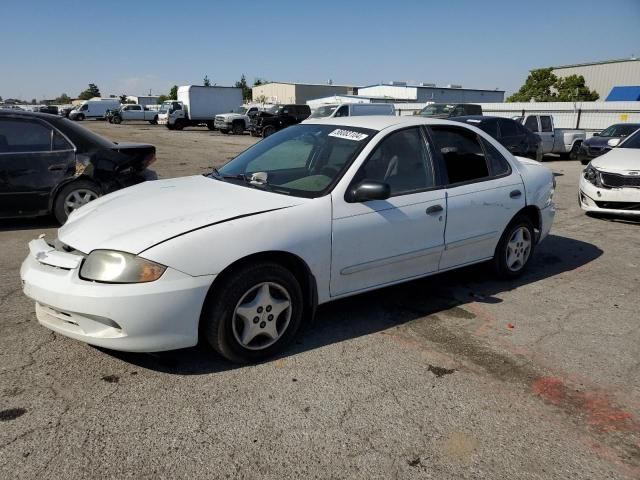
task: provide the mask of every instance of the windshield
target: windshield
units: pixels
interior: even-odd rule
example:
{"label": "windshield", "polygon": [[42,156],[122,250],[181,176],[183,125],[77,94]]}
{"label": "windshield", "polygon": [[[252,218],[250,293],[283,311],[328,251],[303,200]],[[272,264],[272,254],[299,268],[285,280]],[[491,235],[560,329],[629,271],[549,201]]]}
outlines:
{"label": "windshield", "polygon": [[178,102],[174,101],[165,101],[167,102],[163,102],[159,110],[159,113],[170,113],[176,110],[180,110],[182,108]]}
{"label": "windshield", "polygon": [[324,105],[326,106],[321,106],[315,109],[311,115],[310,114],[310,118],[322,118],[329,117],[334,113],[338,106],[339,105]]}
{"label": "windshield", "polygon": [[274,114],[277,114],[279,109],[280,109],[280,105],[273,105],[269,107],[264,110],[268,113]]}
{"label": "windshield", "polygon": [[420,116],[426,116],[443,115],[451,113],[454,109],[454,105],[446,104],[433,104],[427,106],[420,111]]}
{"label": "windshield", "polygon": [[232,113],[240,114],[244,114],[247,112],[247,108],[241,106],[232,110]]}
{"label": "windshield", "polygon": [[630,136],[620,144],[620,148],[640,149],[640,131],[639,129],[636,133]]}
{"label": "windshield", "polygon": [[609,127],[604,130],[600,133],[600,136],[605,137],[625,137],[631,134],[635,131],[640,128],[640,124],[617,124]]}
{"label": "windshield", "polygon": [[[236,181],[241,185],[251,186],[297,196],[312,198],[326,194],[377,131],[362,128],[321,125],[303,125],[299,124],[285,129],[262,140],[225,165],[214,177],[227,181]],[[256,181],[249,181],[254,173]]]}
{"label": "windshield", "polygon": [[65,118],[61,118],[58,120],[62,123],[57,126],[75,143],[85,143],[82,138],[90,138],[92,142],[107,148],[113,148],[115,144],[114,143],[86,128],[79,125],[75,122]]}

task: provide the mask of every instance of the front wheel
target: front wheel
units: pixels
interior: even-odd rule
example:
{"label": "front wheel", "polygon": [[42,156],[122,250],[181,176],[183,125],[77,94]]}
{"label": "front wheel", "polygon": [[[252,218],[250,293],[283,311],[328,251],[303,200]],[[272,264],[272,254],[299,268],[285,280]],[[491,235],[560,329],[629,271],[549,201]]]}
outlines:
{"label": "front wheel", "polygon": [[151,120],[148,122],[153,125],[157,125],[158,121],[158,117],[156,116]]}
{"label": "front wheel", "polygon": [[272,126],[268,126],[264,128],[262,132],[262,136],[265,138],[275,133],[276,131],[274,127]]}
{"label": "front wheel", "polygon": [[84,114],[80,114],[78,115],[77,115],[75,119],[78,121],[83,121],[85,118]]}
{"label": "front wheel", "polygon": [[244,132],[244,126],[241,122],[237,122],[233,124],[232,128],[232,132],[236,135],[242,135]]}
{"label": "front wheel", "polygon": [[185,126],[185,122],[183,120],[179,119],[175,121],[174,128],[176,130],[183,130]]}
{"label": "front wheel", "polygon": [[213,131],[215,130],[215,126],[214,122],[210,122],[212,121],[206,123],[208,130]]}
{"label": "front wheel", "polygon": [[118,124],[117,125],[122,123],[122,118],[119,116],[115,116],[111,119],[111,123],[116,124]]}
{"label": "front wheel", "polygon": [[535,243],[535,229],[530,219],[523,215],[518,215],[511,222],[505,230],[496,248],[493,261],[495,270],[499,277],[507,279],[511,279],[519,277],[525,270],[533,254]]}
{"label": "front wheel", "polygon": [[60,224],[64,224],[67,218],[70,213],[93,200],[97,199],[102,194],[96,185],[86,180],[79,180],[68,184],[61,189],[57,194],[54,201],[53,210],[54,215]]}
{"label": "front wheel", "polygon": [[232,274],[233,276],[219,285],[205,304],[201,319],[201,328],[211,346],[224,357],[234,362],[245,363],[262,361],[285,348],[295,337],[302,322],[303,302],[302,290],[296,278],[289,270],[275,263],[265,262],[249,266]]}

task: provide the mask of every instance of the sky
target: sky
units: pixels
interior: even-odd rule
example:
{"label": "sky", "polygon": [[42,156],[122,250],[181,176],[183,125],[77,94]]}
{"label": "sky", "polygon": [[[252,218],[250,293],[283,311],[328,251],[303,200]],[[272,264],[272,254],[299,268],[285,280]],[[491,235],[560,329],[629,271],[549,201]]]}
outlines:
{"label": "sky", "polygon": [[335,84],[368,85],[390,80],[441,84],[460,84],[468,88],[504,89],[508,95],[519,88],[531,68],[640,56],[640,0],[558,1],[539,0],[355,1],[288,1],[270,0],[234,2],[203,1],[59,0],[0,0],[0,44],[3,50],[0,65],[0,94],[3,98],[36,99],[53,98],[64,92],[74,98],[91,83],[97,84],[103,94],[166,94],[172,85],[201,84],[205,74],[217,85],[233,85],[244,73],[251,84],[257,77],[274,81],[324,83],[331,79]]}

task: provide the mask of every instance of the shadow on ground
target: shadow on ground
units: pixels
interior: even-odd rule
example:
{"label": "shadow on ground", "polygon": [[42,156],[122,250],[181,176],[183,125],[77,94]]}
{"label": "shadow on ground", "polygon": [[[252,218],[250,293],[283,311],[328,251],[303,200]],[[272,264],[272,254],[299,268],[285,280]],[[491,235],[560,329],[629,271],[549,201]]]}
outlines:
{"label": "shadow on ground", "polygon": [[[427,316],[454,309],[471,302],[499,303],[498,294],[581,267],[598,258],[604,252],[592,244],[561,236],[550,235],[538,248],[526,274],[514,281],[496,280],[489,266],[482,264],[413,281],[333,302],[320,307],[315,320],[283,354],[280,358],[381,331]],[[101,350],[110,355],[140,367],[167,373],[184,375],[213,373],[240,367],[231,364],[217,355],[206,344],[193,348],[155,354],[136,354]]]}

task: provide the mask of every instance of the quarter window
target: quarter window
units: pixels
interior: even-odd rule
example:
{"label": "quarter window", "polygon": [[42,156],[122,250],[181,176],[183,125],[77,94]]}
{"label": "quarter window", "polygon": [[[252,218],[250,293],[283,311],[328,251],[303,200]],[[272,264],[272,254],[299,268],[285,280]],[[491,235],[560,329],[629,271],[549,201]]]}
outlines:
{"label": "quarter window", "polygon": [[476,135],[471,131],[446,127],[432,127],[432,136],[435,147],[440,153],[444,161],[450,184],[454,184],[484,179],[489,177],[489,172],[483,149],[480,144]]}
{"label": "quarter window", "polygon": [[482,138],[482,141],[485,152],[486,157],[490,172],[492,176],[500,176],[505,175],[511,172],[511,168],[508,162],[498,150],[489,142]]}
{"label": "quarter window", "polygon": [[533,132],[539,132],[537,118],[534,116],[528,116],[526,120],[524,126]]}
{"label": "quarter window", "polygon": [[391,133],[379,143],[354,178],[354,184],[366,179],[382,182],[389,184],[392,196],[405,194],[426,189],[435,186],[433,170],[429,155],[422,134],[418,128],[411,128]]}
{"label": "quarter window", "polygon": [[55,151],[64,150],[72,150],[73,147],[58,131],[54,130],[53,133],[52,149]]}

